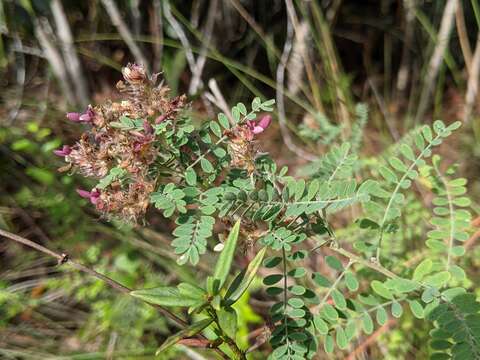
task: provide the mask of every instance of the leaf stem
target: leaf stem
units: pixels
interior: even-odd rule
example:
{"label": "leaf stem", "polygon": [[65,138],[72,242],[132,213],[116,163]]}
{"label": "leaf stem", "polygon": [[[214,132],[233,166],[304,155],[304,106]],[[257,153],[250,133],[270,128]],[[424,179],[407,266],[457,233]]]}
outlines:
{"label": "leaf stem", "polygon": [[433,142],[437,141],[441,136],[437,135],[433,140],[428,143],[428,144],[421,152],[404,173],[403,175],[397,183],[395,188],[391,195],[388,203],[385,209],[384,215],[382,221],[380,225],[380,234],[376,254],[376,262],[380,264],[381,248],[384,233],[384,229],[388,214],[393,204],[394,199],[399,190],[400,190],[401,184],[408,176],[408,173],[417,165],[418,161],[424,157],[426,152],[433,146]]}
{"label": "leaf stem", "polygon": [[333,291],[334,290],[335,290],[349,268],[353,265],[355,261],[349,258],[349,262],[348,263],[342,272],[336,279],[334,283],[330,286],[327,292],[324,296],[320,302],[318,306],[319,310],[320,311],[323,306],[327,302],[328,298]]}
{"label": "leaf stem", "polygon": [[211,153],[213,148],[221,143],[227,139],[227,136],[224,135],[219,139],[217,141],[214,145],[215,146],[210,147],[207,151],[198,157],[193,163],[189,165],[186,169],[187,170],[194,167],[197,164],[210,153]]}
{"label": "leaf stem", "polygon": [[452,194],[449,189],[449,185],[442,174],[438,168],[438,165],[434,163],[434,169],[445,188],[445,194],[447,198],[449,209],[450,231],[449,235],[448,248],[447,260],[446,267],[446,271],[450,270],[451,258],[451,252],[454,244],[455,224],[454,211]]}

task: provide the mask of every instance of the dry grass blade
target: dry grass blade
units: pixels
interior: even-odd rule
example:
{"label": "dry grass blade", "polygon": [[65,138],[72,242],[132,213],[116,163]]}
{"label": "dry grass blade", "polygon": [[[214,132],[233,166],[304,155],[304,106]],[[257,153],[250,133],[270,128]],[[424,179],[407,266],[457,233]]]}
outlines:
{"label": "dry grass blade", "polygon": [[153,44],[153,50],[155,56],[153,66],[153,71],[158,72],[161,68],[162,63],[163,47],[163,39],[164,41],[163,32],[163,24],[162,9],[161,5],[160,0],[154,0],[153,4],[151,20],[151,31],[155,38],[155,42]]}
{"label": "dry grass blade", "polygon": [[44,52],[45,56],[48,60],[53,72],[59,81],[59,83],[69,103],[74,104],[75,100],[74,94],[71,88],[64,62],[59,52],[48,35],[46,29],[46,19],[42,20],[34,19],[34,28],[35,34]]}
{"label": "dry grass blade", "polygon": [[468,38],[468,35],[465,22],[465,18],[463,8],[463,6],[458,6],[455,16],[456,16],[456,26],[459,39],[466,66],[469,74],[471,70],[472,53]]}
{"label": "dry grass blade", "polygon": [[421,94],[417,112],[415,119],[417,123],[424,117],[431,100],[431,95],[447,48],[454,23],[455,15],[458,4],[458,0],[448,0],[443,13],[439,32],[437,38],[437,42],[428,66],[423,88]]}
{"label": "dry grass blade", "polygon": [[[276,91],[276,98],[278,110],[280,128],[285,143],[288,148],[302,158],[311,161],[315,160],[317,157],[309,153],[298,147],[293,141],[289,132],[286,121],[285,105],[284,100],[284,92],[285,70],[292,48],[294,34],[292,20],[290,16],[286,16],[288,20],[287,25],[287,37],[284,46],[283,52],[276,73],[276,80],[277,84]],[[292,1],[286,0],[287,7],[293,7]]]}
{"label": "dry grass blade", "polygon": [[233,118],[227,103],[215,79],[214,80],[213,78],[209,80],[208,85],[212,93],[212,94],[207,93],[206,95],[209,100],[212,104],[214,104],[220,108],[225,114],[228,118],[231,125],[233,125],[235,122]]}
{"label": "dry grass blade", "polygon": [[190,43],[188,39],[179,22],[175,18],[172,14],[170,7],[169,1],[163,1],[163,8],[164,14],[167,20],[174,30],[180,41],[184,49],[186,58],[190,68],[192,74],[195,72],[196,66],[195,60],[192,48]]}
{"label": "dry grass blade", "polygon": [[88,97],[89,99],[87,88],[86,79],[83,73],[82,68],[73,43],[73,36],[66,16],[62,4],[59,0],[53,0],[51,3],[51,8],[54,20],[56,25],[58,38],[60,39],[65,59],[66,68],[73,80],[73,86],[75,86],[78,103],[84,106],[88,106]]}
{"label": "dry grass blade", "polygon": [[204,31],[203,31],[205,35],[200,52],[195,65],[195,70],[193,73],[192,79],[189,86],[188,94],[195,94],[199,88],[202,83],[201,78],[206,61],[208,50],[212,37],[214,25],[219,3],[218,0],[211,0],[208,11],[208,16],[206,22]]}
{"label": "dry grass blade", "polygon": [[404,0],[403,2],[406,14],[405,17],[405,26],[404,35],[405,33],[404,43],[402,51],[401,61],[398,72],[396,86],[400,96],[403,96],[407,86],[409,78],[409,68],[411,47],[413,39],[415,23],[414,21],[415,17],[415,13],[416,0]]}
{"label": "dry grass blade", "polygon": [[149,68],[149,64],[146,58],[139,47],[134,40],[132,35],[129,29],[123,20],[119,10],[117,6],[113,0],[102,0],[102,4],[109,15],[114,25],[115,26],[133,55],[137,64],[142,64],[146,67],[147,73],[150,73]]}
{"label": "dry grass blade", "polygon": [[469,121],[472,111],[474,103],[478,93],[478,89],[480,72],[480,31],[477,36],[477,41],[474,53],[471,64],[469,75],[467,88],[467,92],[465,100],[464,121]]}

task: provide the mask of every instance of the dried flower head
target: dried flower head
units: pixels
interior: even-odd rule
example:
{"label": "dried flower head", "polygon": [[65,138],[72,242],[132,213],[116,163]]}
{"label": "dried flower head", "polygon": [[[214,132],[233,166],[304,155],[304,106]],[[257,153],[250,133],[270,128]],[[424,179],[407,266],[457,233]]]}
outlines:
{"label": "dried flower head", "polygon": [[270,115],[267,115],[258,120],[247,120],[244,125],[239,125],[232,130],[228,134],[230,141],[228,145],[228,150],[231,157],[231,165],[234,167],[246,169],[250,175],[255,169],[255,159],[258,152],[258,147],[255,141],[255,136],[265,131],[265,130],[270,124],[272,119]]}
{"label": "dried flower head", "polygon": [[65,145],[54,153],[65,158],[68,165],[61,170],[71,169],[78,172],[84,176],[99,181],[97,186],[92,191],[78,190],[80,196],[88,199],[105,216],[119,217],[127,221],[136,222],[142,218],[148,207],[150,194],[155,190],[159,172],[152,169],[160,148],[160,142],[153,126],[158,118],[173,120],[186,105],[186,97],[180,96],[172,99],[168,97],[169,89],[161,84],[156,85],[156,77],[148,78],[142,65],[129,64],[121,71],[125,80],[118,83],[117,88],[127,97],[119,102],[110,102],[97,106],[90,106],[82,113],[71,112],[66,115],[67,119],[74,122],[88,124],[88,128],[73,146]]}
{"label": "dried flower head", "polygon": [[130,62],[127,66],[122,69],[122,74],[125,80],[126,81],[131,84],[140,84],[144,83],[147,77],[146,74],[144,67],[140,65],[134,64],[130,64]]}

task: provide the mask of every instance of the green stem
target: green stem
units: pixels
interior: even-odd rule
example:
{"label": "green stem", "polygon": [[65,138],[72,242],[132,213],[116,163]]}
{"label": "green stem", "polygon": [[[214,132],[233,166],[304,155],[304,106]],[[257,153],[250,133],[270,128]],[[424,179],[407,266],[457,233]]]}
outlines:
{"label": "green stem", "polygon": [[331,293],[335,290],[347,271],[352,266],[355,261],[351,259],[349,259],[349,261],[347,265],[340,275],[336,278],[335,282],[330,287],[327,292],[322,299],[318,307],[320,311],[327,301]]}
{"label": "green stem", "polygon": [[451,260],[451,252],[454,244],[455,224],[455,219],[453,203],[453,198],[451,193],[449,189],[449,186],[445,178],[440,171],[437,164],[434,162],[434,168],[437,175],[443,185],[445,189],[445,194],[447,198],[449,210],[449,214],[450,228],[448,244],[448,251],[446,267],[446,271],[450,270]]}
{"label": "green stem", "polygon": [[334,246],[330,248],[335,252],[346,257],[352,261],[361,264],[366,267],[370,268],[384,275],[389,278],[395,279],[400,277],[389,270],[385,268],[375,261],[369,261],[342,248]]}
{"label": "green stem", "polygon": [[191,168],[192,168],[206,156],[211,152],[213,148],[221,143],[227,139],[227,136],[222,136],[214,145],[214,147],[210,147],[206,152],[201,155],[190,165],[185,169],[187,170]]}
{"label": "green stem", "polygon": [[221,327],[219,323],[218,318],[214,309],[210,307],[211,308],[207,308],[207,311],[212,319],[213,319],[220,333],[220,338],[229,346],[231,350],[234,354],[236,359],[241,360],[246,360],[246,356],[244,352],[239,348],[235,341],[226,334]]}

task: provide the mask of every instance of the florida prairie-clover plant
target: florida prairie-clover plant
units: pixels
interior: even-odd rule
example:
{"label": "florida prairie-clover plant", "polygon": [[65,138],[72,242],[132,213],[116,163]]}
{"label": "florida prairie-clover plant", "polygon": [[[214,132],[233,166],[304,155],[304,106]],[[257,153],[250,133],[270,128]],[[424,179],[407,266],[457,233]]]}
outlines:
{"label": "florida prairie-clover plant", "polygon": [[[307,178],[297,179],[289,175],[286,167],[281,168],[259,147],[257,139],[270,126],[274,101],[255,98],[249,107],[240,102],[231,109],[231,116],[221,113],[214,119],[196,127],[186,112],[186,97],[169,98],[167,87],[148,77],[140,65],[128,65],[123,71],[124,80],[116,86],[127,97],[120,102],[110,102],[89,108],[83,113],[68,113],[68,119],[87,125],[87,129],[76,143],[56,151],[69,164],[63,170],[70,169],[97,181],[92,190],[78,190],[105,216],[139,223],[150,204],[176,223],[172,245],[180,264],[197,264],[204,253],[218,241],[213,241],[215,225],[231,231],[224,243],[212,275],[208,276],[204,285],[181,283],[177,286],[138,290],[131,293],[135,297],[159,306],[186,307],[197,321],[163,342],[159,352],[178,342],[220,350],[225,357],[245,359],[247,351],[236,344],[237,315],[232,306],[249,287],[258,270],[262,267],[265,292],[275,302],[269,312],[271,359],[309,359],[321,350],[329,353],[348,349],[355,336],[372,333],[376,323],[384,326],[389,316],[399,318],[407,307],[416,318],[432,320],[431,353],[434,359],[480,359],[479,303],[464,289],[466,276],[458,261],[465,251],[462,244],[467,238],[470,217],[464,179],[452,179],[453,172],[441,173],[438,156],[431,157],[432,151],[461,124],[457,122],[448,126],[440,121],[420,127],[409,139],[397,144],[394,152],[374,166],[360,165],[356,152],[360,144],[359,135],[366,122],[366,107],[357,107],[359,123],[349,143],[334,146],[310,166]],[[434,193],[431,226],[414,266],[401,266],[405,259],[389,252],[389,244],[394,241],[402,211],[408,204],[406,195],[416,183]],[[363,237],[350,244],[350,240],[337,237],[333,219],[347,207],[355,217],[351,223]],[[231,271],[233,258],[246,256],[239,243],[255,254],[246,268],[233,277]],[[189,343],[184,341],[209,329],[208,336]]]}

